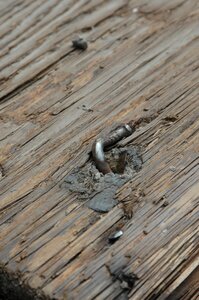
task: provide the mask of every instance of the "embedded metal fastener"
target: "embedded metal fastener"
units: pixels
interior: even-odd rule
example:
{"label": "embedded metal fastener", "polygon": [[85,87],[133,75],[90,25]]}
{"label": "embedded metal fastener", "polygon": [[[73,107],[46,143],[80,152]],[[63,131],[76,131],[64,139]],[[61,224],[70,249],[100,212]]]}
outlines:
{"label": "embedded metal fastener", "polygon": [[109,165],[106,160],[104,152],[105,147],[106,148],[114,145],[119,141],[131,135],[135,130],[135,123],[129,123],[118,127],[113,131],[106,137],[104,138],[100,138],[96,139],[92,146],[92,156],[98,170],[104,174],[111,173],[112,171]]}
{"label": "embedded metal fastener", "polygon": [[123,231],[121,230],[119,230],[117,231],[108,238],[110,243],[112,244],[116,242],[123,234]]}

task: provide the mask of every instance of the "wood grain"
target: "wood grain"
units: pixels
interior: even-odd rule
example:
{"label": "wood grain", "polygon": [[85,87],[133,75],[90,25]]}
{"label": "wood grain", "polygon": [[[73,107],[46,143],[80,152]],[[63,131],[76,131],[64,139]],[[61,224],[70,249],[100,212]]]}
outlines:
{"label": "wood grain", "polygon": [[[0,259],[1,269],[12,278],[18,278],[21,290],[28,288],[36,293],[32,298],[72,299],[165,299],[174,293],[198,266],[199,190],[199,51],[199,10],[198,1],[134,0],[96,1],[79,0],[22,1],[1,2],[0,38],[0,120],[1,124],[0,181]],[[127,122],[139,118],[144,118],[135,134],[120,142],[120,146],[138,145],[142,148],[143,168],[132,179],[119,189],[116,194],[119,204],[106,214],[100,214],[89,209],[86,204],[62,185],[64,178],[76,167],[80,167],[88,162],[92,143],[96,137],[105,134],[120,123]],[[125,288],[118,276],[123,272],[127,274],[134,273],[138,277],[133,288]],[[78,35],[88,40],[88,50],[81,51],[72,48],[71,41]],[[113,246],[108,243],[108,236],[120,227],[125,233]],[[197,285],[194,280],[195,295],[191,291],[185,299],[196,299]],[[129,220],[124,213],[124,207],[132,210],[133,216]]]}

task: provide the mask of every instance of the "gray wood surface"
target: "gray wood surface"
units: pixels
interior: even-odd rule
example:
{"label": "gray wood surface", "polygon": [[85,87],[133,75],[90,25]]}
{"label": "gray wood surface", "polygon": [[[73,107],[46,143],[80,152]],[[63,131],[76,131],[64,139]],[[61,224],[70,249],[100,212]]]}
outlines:
{"label": "gray wood surface", "polygon": [[[20,278],[21,289],[29,288],[53,299],[166,299],[197,268],[199,261],[198,248],[199,208],[199,1],[195,0],[152,0],[130,1],[122,0],[96,1],[45,0],[0,2],[0,165],[0,268],[12,277]],[[119,124],[140,118],[144,118],[134,134],[120,143],[120,145],[137,146],[142,148],[143,168],[129,181],[117,190],[116,197],[119,203],[106,214],[100,214],[88,208],[85,201],[79,200],[78,195],[62,187],[63,180],[74,168],[83,166],[90,157],[91,146],[96,137],[108,132]],[[127,289],[116,275],[122,273],[127,274],[134,273],[138,278],[133,287]],[[84,51],[73,49],[70,42],[78,35],[88,40],[88,49]],[[125,233],[115,244],[109,245],[108,236],[120,227]],[[195,293],[185,295],[183,299],[197,299],[197,282]]]}

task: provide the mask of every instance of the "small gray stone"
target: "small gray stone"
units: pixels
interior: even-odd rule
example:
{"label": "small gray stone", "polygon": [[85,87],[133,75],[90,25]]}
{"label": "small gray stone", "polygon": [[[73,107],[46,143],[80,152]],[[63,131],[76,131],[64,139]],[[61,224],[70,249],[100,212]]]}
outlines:
{"label": "small gray stone", "polygon": [[118,202],[114,199],[113,198],[115,191],[114,191],[107,189],[106,190],[101,192],[101,193],[95,195],[88,203],[88,207],[98,212],[104,212],[104,213],[109,211],[115,206],[116,206]]}
{"label": "small gray stone", "polygon": [[169,169],[170,171],[175,172],[176,170],[175,166],[170,166]]}

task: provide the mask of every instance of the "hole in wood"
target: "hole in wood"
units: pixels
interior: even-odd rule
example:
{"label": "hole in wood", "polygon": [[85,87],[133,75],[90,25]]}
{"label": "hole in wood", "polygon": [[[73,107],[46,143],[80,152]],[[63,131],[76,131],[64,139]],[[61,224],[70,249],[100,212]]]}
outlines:
{"label": "hole in wood", "polygon": [[112,172],[104,174],[98,170],[91,158],[83,167],[74,169],[68,176],[66,176],[62,187],[64,187],[72,192],[78,193],[78,197],[81,201],[84,199],[88,207],[96,211],[101,212],[107,212],[115,206],[118,202],[115,198],[115,194],[118,188],[120,187],[132,178],[142,167],[142,159],[140,147],[132,146],[117,148],[116,147],[106,152],[105,153],[105,158],[108,164],[110,165]]}

